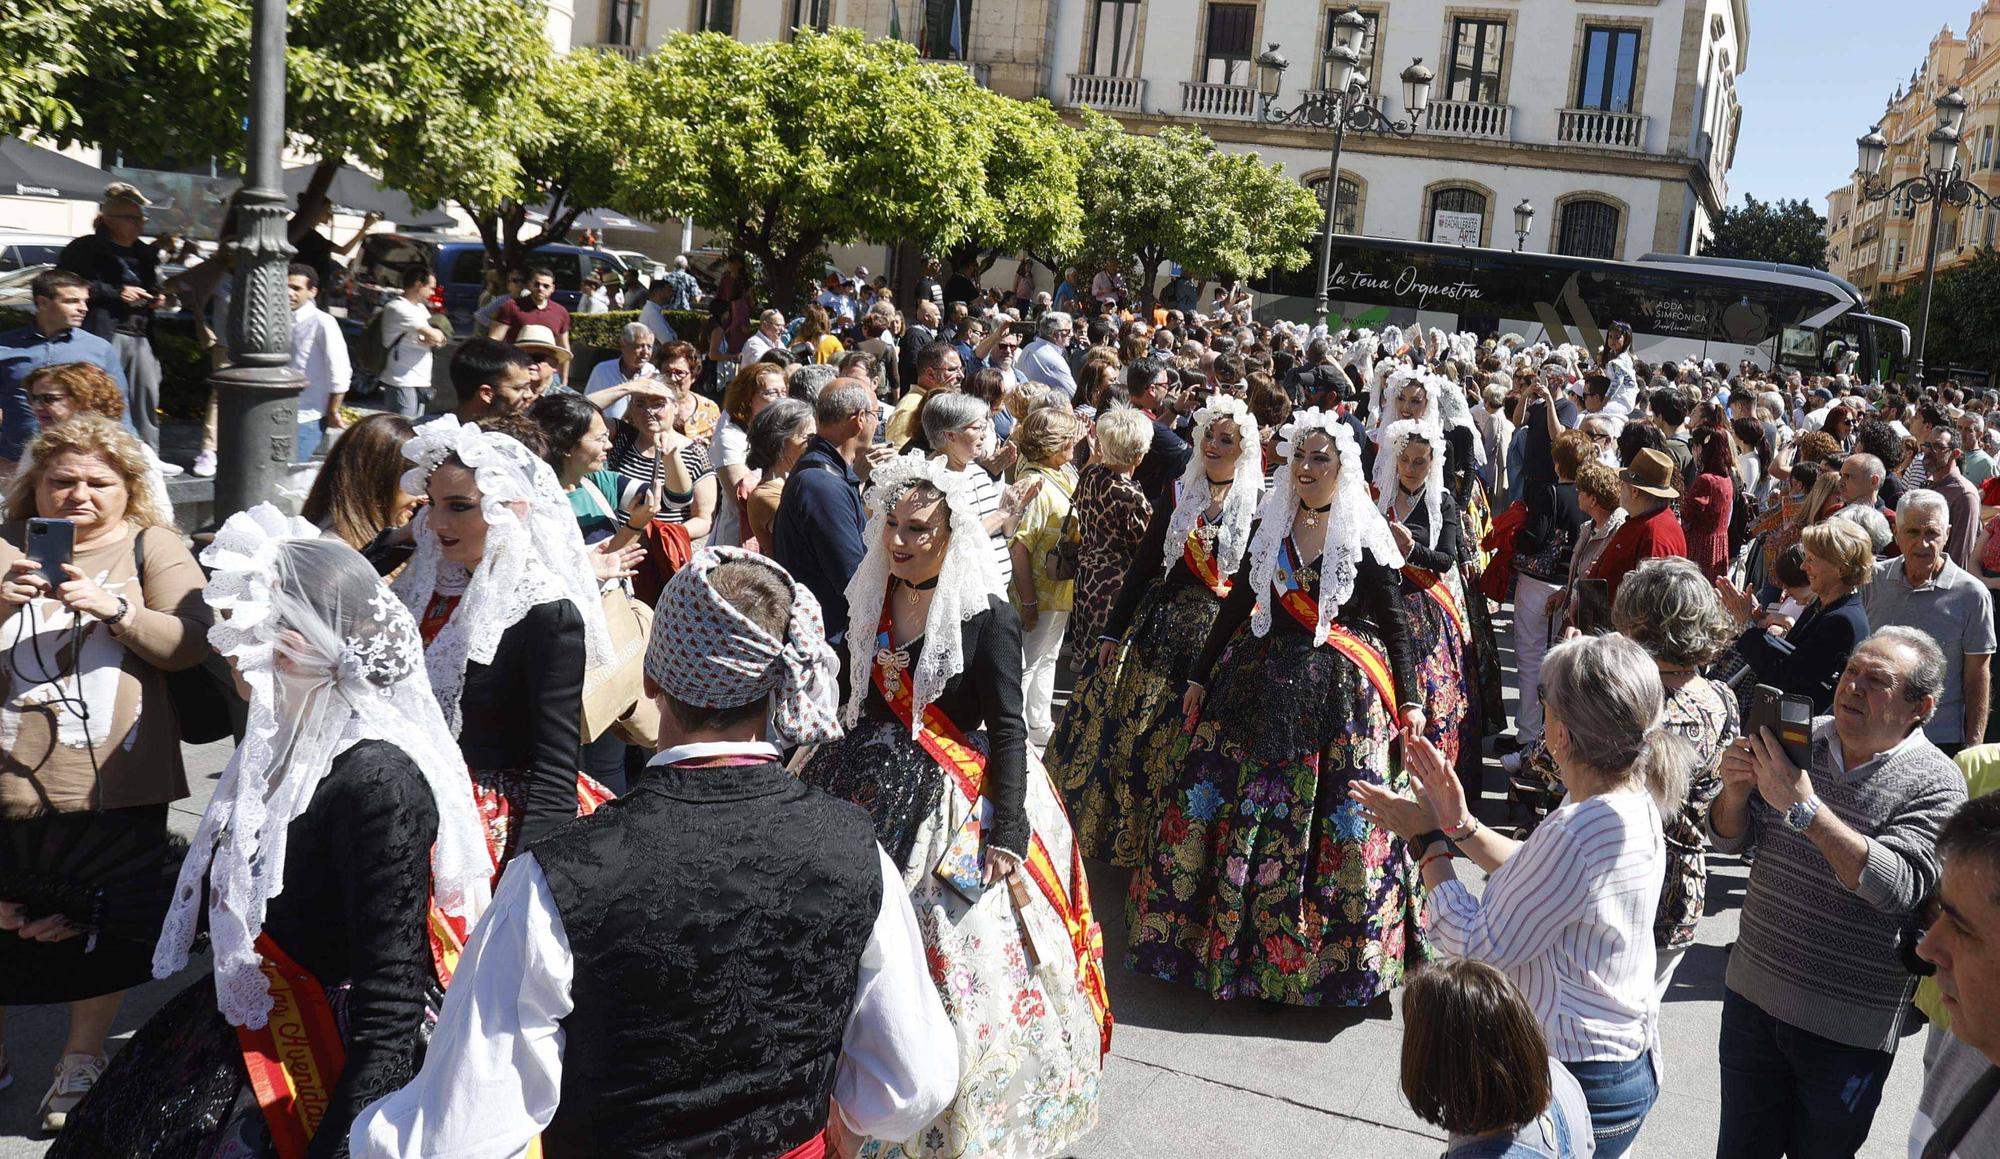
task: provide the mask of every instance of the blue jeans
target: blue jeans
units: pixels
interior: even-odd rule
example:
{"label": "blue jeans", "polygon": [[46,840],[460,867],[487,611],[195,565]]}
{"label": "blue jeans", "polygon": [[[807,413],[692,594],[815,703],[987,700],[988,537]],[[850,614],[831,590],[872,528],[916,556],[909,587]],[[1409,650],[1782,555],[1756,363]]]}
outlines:
{"label": "blue jeans", "polygon": [[323,437],[320,419],[298,423],[295,444],[295,463],[305,463],[311,460]]}
{"label": "blue jeans", "polygon": [[1867,1139],[1894,1053],[1842,1044],[1782,1022],[1736,992],[1726,990],[1718,1046],[1721,1077],[1721,1112],[1717,1159],[1776,1159],[1785,1154],[1801,1159],[1854,1155]]}
{"label": "blue jeans", "polygon": [[1590,1113],[1597,1159],[1618,1159],[1633,1145],[1646,1116],[1657,1099],[1659,1090],[1649,1053],[1630,1061],[1566,1062],[1562,1063],[1582,1089]]}

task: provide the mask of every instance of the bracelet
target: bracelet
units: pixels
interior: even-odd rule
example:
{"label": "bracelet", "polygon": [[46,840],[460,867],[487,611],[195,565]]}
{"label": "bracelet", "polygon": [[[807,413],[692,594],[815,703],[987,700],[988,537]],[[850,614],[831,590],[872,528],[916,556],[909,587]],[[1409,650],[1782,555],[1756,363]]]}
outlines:
{"label": "bracelet", "polygon": [[1461,825],[1450,829],[1441,830],[1454,843],[1465,841],[1477,833],[1481,828],[1482,824],[1477,817],[1468,814]]}
{"label": "bracelet", "polygon": [[131,610],[131,604],[126,597],[120,595],[113,598],[117,599],[118,606],[117,611],[109,617],[100,617],[100,621],[108,627],[116,627],[127,619]]}
{"label": "bracelet", "polygon": [[1452,850],[1447,849],[1440,851],[1429,853],[1419,859],[1418,867],[1420,876],[1431,862],[1439,860],[1449,861],[1453,856]]}

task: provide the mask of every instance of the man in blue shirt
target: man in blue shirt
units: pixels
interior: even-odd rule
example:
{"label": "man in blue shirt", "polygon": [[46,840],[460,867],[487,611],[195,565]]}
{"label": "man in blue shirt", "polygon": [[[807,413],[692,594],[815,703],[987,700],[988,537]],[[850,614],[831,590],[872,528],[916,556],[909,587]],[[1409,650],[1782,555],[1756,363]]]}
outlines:
{"label": "man in blue shirt", "polygon": [[121,362],[108,341],[81,328],[90,308],[90,283],[81,276],[63,269],[49,269],[36,278],[31,286],[35,323],[0,334],[0,472],[12,473],[25,448],[39,429],[28,400],[24,381],[30,373],[45,366],[81,362],[100,366],[125,390],[128,384]]}
{"label": "man in blue shirt", "polygon": [[[849,610],[844,590],[864,555],[865,516],[860,489],[871,463],[870,457],[879,414],[872,388],[857,379],[838,379],[828,384],[816,401],[817,433],[809,442],[787,480],[773,524],[771,551],[772,557],[821,601],[829,642],[839,649],[845,639]],[[893,450],[883,443],[881,451],[893,456]]]}

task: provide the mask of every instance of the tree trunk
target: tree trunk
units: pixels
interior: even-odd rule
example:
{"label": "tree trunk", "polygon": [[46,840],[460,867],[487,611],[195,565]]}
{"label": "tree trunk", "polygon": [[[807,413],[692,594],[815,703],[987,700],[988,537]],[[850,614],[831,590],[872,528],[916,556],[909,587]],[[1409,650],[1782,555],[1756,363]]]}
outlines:
{"label": "tree trunk", "polygon": [[1142,252],[1140,256],[1142,275],[1142,284],[1140,288],[1140,301],[1142,308],[1149,312],[1156,303],[1154,288],[1156,284],[1158,268],[1164,259],[1158,256],[1148,256]]}

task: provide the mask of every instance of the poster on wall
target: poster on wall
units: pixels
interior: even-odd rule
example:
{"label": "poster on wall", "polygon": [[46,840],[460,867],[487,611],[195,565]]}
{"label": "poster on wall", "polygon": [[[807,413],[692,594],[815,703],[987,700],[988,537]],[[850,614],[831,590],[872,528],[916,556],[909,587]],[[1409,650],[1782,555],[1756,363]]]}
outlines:
{"label": "poster on wall", "polygon": [[1481,242],[1483,215],[1478,213],[1439,210],[1434,213],[1431,240],[1440,244],[1478,246]]}

